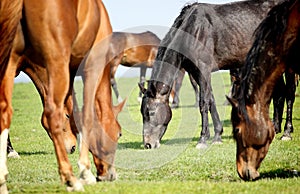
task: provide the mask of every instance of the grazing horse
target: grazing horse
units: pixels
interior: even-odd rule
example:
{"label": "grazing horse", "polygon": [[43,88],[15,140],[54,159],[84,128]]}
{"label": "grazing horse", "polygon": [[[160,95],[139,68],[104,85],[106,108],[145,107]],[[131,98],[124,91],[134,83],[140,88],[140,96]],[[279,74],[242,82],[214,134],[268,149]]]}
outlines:
{"label": "grazing horse", "polygon": [[238,175],[244,180],[256,180],[259,176],[258,168],[268,152],[269,147],[275,135],[275,131],[274,126],[269,116],[269,107],[273,91],[277,83],[285,71],[300,73],[300,68],[299,64],[300,60],[299,56],[300,42],[300,0],[287,0],[278,5],[273,8],[255,31],[255,40],[247,56],[245,66],[241,69],[240,80],[235,81],[233,85],[233,97],[228,99],[232,105],[231,119],[233,128],[233,135],[237,144],[236,162]]}
{"label": "grazing horse", "polygon": [[152,72],[151,79],[148,84],[148,89],[143,89],[145,90],[141,107],[141,112],[143,116],[143,134],[144,146],[147,148],[154,148],[159,147],[161,139],[165,132],[172,115],[168,102],[168,98],[174,79],[181,68],[183,68],[188,71],[200,87],[200,100],[199,104],[202,121],[202,129],[200,138],[196,147],[199,148],[207,148],[206,140],[211,136],[208,127],[208,112],[210,111],[214,125],[215,135],[213,139],[213,143],[220,143],[223,129],[216,107],[211,85],[211,72],[221,69],[228,69],[241,67],[244,63],[245,57],[252,43],[252,35],[255,29],[266,15],[270,8],[274,6],[279,0],[256,0],[254,1],[243,1],[219,5],[196,3],[185,6],[175,21],[172,27],[161,42],[158,51],[154,64]]}
{"label": "grazing horse", "polygon": [[[78,191],[83,190],[82,182],[75,177],[64,145],[63,125],[66,111],[72,113],[72,84],[78,68],[84,79],[84,102],[82,122],[79,132],[80,140],[80,155],[78,163],[81,178],[84,183],[92,183],[96,181],[90,170],[90,162],[88,156],[89,149],[92,153],[97,172],[97,180],[112,180],[116,178],[115,170],[113,165],[117,142],[121,128],[116,118],[124,103],[112,108],[110,82],[110,68],[107,64],[106,56],[112,30],[107,12],[101,0],[85,0],[71,1],[47,0],[43,1],[33,0],[25,0],[16,2],[21,7],[10,20],[15,19],[19,22],[9,22],[10,28],[17,32],[17,36],[12,35],[14,40],[12,56],[6,70],[4,77],[1,77],[0,101],[1,129],[0,185],[1,193],[7,193],[6,179],[8,173],[6,163],[6,150],[7,138],[12,115],[12,107],[11,102],[13,83],[13,79],[16,74],[19,65],[29,71],[36,79],[36,86],[42,98],[44,109],[42,122],[53,142],[56,154],[61,181],[66,184],[69,191]],[[1,34],[12,32],[1,28]],[[19,16],[22,12],[22,18],[21,22]],[[94,116],[94,106],[97,110]],[[92,122],[97,119],[96,124]],[[7,48],[1,46],[1,49]]]}
{"label": "grazing horse", "polygon": [[[152,68],[154,59],[157,53],[158,46],[160,42],[160,40],[153,32],[147,31],[148,32],[138,33],[114,32],[112,35],[111,41],[109,49],[109,57],[110,62],[109,63],[111,67],[111,84],[118,101],[122,101],[119,95],[115,78],[115,74],[117,69],[120,64],[129,67],[140,67],[140,83],[144,86],[146,73],[147,68]],[[141,98],[142,94],[140,91],[139,98]]]}

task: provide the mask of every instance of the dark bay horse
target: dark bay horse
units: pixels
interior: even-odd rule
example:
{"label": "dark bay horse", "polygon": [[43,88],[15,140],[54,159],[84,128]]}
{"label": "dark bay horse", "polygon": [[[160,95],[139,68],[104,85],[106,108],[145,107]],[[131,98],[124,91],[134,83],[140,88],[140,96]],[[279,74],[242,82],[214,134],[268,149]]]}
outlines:
{"label": "dark bay horse", "polygon": [[[6,69],[5,75],[1,77],[0,113],[1,117],[1,153],[0,185],[1,193],[7,193],[6,181],[8,173],[6,163],[6,143],[12,115],[12,109],[11,100],[13,84],[13,80],[19,65],[26,68],[37,79],[35,83],[42,98],[44,109],[42,122],[53,142],[57,159],[59,172],[62,182],[66,184],[68,189],[78,191],[83,190],[82,183],[74,176],[73,171],[68,159],[63,139],[63,125],[66,111],[71,114],[73,106],[67,103],[72,103],[72,83],[81,62],[85,58],[84,63],[80,66],[81,74],[84,78],[84,103],[82,123],[79,133],[81,137],[80,155],[78,163],[81,178],[84,183],[93,183],[96,179],[92,174],[88,154],[89,150],[92,152],[97,171],[97,180],[112,180],[116,177],[113,165],[117,141],[121,128],[116,118],[124,103],[114,109],[111,102],[110,69],[106,60],[109,42],[112,31],[108,15],[102,1],[98,0],[60,1],[56,0],[46,1],[25,0],[16,2],[17,6],[21,7],[13,17],[7,17],[8,20],[17,20],[17,22],[9,22],[9,29],[18,30],[17,35],[10,34],[14,40],[14,46],[7,41],[4,46],[13,47],[14,52]],[[96,116],[98,122],[97,129],[93,124],[93,120]],[[12,32],[1,28],[1,35]],[[97,109],[95,116],[93,106]],[[20,21],[21,10],[23,19]],[[8,57],[4,55],[0,57]]]}
{"label": "dark bay horse", "polygon": [[161,42],[158,51],[153,68],[151,78],[145,91],[141,107],[141,112],[143,116],[143,134],[144,146],[147,148],[154,148],[159,147],[161,139],[165,132],[172,115],[168,101],[168,97],[170,93],[170,89],[176,76],[182,67],[189,72],[200,87],[200,100],[199,104],[202,121],[202,129],[200,138],[196,148],[204,148],[208,146],[206,142],[210,135],[208,127],[208,112],[210,111],[214,125],[215,135],[212,142],[217,143],[221,142],[221,136],[223,129],[216,107],[211,86],[211,72],[221,69],[228,69],[241,67],[244,63],[246,55],[252,43],[252,35],[255,29],[266,15],[270,8],[280,1],[278,0],[256,0],[254,1],[246,1],[236,2],[220,5],[196,3],[186,6],[182,10],[180,14],[176,19],[172,27]]}
{"label": "dark bay horse", "polygon": [[278,5],[273,8],[255,31],[255,40],[252,47],[248,53],[245,66],[241,69],[240,80],[235,81],[233,86],[233,98],[228,98],[232,105],[231,117],[233,129],[233,135],[237,144],[237,150],[236,159],[237,171],[240,177],[245,180],[256,180],[259,176],[258,168],[268,152],[269,147],[275,135],[275,131],[274,126],[269,116],[269,107],[273,91],[277,88],[276,84],[285,71],[300,73],[300,68],[299,64],[300,60],[299,54],[300,46],[300,0],[287,0]]}
{"label": "dark bay horse", "polygon": [[[144,86],[146,73],[147,68],[152,68],[154,59],[157,53],[158,46],[161,40],[153,33],[149,31],[141,33],[117,32],[113,32],[109,49],[109,58],[110,62],[109,63],[111,67],[111,84],[113,88],[115,94],[119,102],[122,101],[117,88],[117,84],[115,78],[115,74],[117,69],[120,64],[127,67],[140,67],[140,83]],[[140,91],[139,97],[140,99],[142,95]]]}

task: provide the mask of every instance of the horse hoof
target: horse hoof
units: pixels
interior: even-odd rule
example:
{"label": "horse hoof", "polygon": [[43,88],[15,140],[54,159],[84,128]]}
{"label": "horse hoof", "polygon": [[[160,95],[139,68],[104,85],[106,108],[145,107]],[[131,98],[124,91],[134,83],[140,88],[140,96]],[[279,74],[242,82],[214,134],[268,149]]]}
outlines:
{"label": "horse hoof", "polygon": [[218,140],[217,141],[213,141],[212,144],[215,145],[219,145],[223,144],[223,142]]}
{"label": "horse hoof", "polygon": [[4,184],[1,184],[0,187],[0,193],[3,194],[8,194],[7,186],[5,182]]}
{"label": "horse hoof", "polygon": [[67,191],[70,192],[84,192],[84,188],[81,182],[80,181],[76,181],[74,185],[72,186],[67,186]]}
{"label": "horse hoof", "polygon": [[85,185],[89,185],[97,183],[96,182],[96,178],[92,173],[90,170],[85,170],[81,173],[80,178],[80,182]]}
{"label": "horse hoof", "polygon": [[196,149],[205,149],[209,146],[205,143],[199,143],[196,145]]}
{"label": "horse hoof", "polygon": [[291,141],[292,139],[292,137],[290,136],[283,135],[280,139],[283,141]]}
{"label": "horse hoof", "polygon": [[20,157],[18,153],[14,150],[10,152],[9,152],[7,156],[9,158],[15,158],[19,159]]}

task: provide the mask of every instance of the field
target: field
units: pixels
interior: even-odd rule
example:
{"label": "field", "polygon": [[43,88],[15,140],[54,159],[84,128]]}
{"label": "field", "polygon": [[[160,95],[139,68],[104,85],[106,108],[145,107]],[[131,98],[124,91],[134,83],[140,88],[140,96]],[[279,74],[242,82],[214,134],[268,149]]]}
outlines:
{"label": "field", "polygon": [[[288,142],[279,140],[282,134],[277,134],[264,161],[259,170],[262,178],[254,182],[245,182],[241,180],[236,172],[235,161],[236,146],[231,134],[230,112],[232,107],[223,105],[225,97],[229,90],[229,77],[226,72],[213,74],[213,87],[219,113],[222,120],[224,129],[222,145],[212,145],[210,140],[208,150],[199,150],[195,148],[200,132],[201,123],[199,110],[194,107],[195,99],[193,90],[187,78],[184,81],[180,96],[181,102],[180,108],[173,111],[173,117],[159,149],[153,150],[144,150],[142,144],[142,118],[139,110],[140,106],[137,100],[138,90],[137,84],[138,78],[121,78],[117,80],[121,96],[128,98],[126,106],[118,117],[123,129],[123,135],[119,141],[115,164],[119,178],[113,182],[100,182],[95,185],[85,186],[85,193],[189,193],[300,193],[300,103],[298,94],[295,102],[293,116],[294,127],[293,140]],[[21,83],[15,85],[13,98],[14,116],[10,132],[11,140],[15,149],[19,152],[21,159],[8,158],[8,165],[9,169],[8,186],[10,193],[65,193],[65,186],[60,183],[56,159],[52,142],[40,123],[42,105],[38,95],[32,83]],[[69,157],[72,163],[74,172],[78,175],[77,162],[78,150]],[[214,133],[212,125],[210,125],[211,137]],[[80,84],[77,84],[77,89],[80,90]]]}

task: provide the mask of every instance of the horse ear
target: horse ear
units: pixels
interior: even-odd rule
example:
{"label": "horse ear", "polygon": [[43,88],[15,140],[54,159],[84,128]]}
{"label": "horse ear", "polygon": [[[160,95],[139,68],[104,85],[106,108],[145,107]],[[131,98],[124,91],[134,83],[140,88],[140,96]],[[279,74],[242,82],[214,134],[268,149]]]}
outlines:
{"label": "horse ear", "polygon": [[140,91],[144,94],[146,91],[146,89],[143,84],[139,82],[138,85],[140,89]]}
{"label": "horse ear", "polygon": [[232,107],[237,108],[238,106],[238,101],[237,100],[226,95],[227,100],[229,101],[232,106]]}
{"label": "horse ear", "polygon": [[122,110],[127,100],[127,98],[122,101],[122,102],[115,106],[113,106],[113,111],[116,118],[117,116]]}

